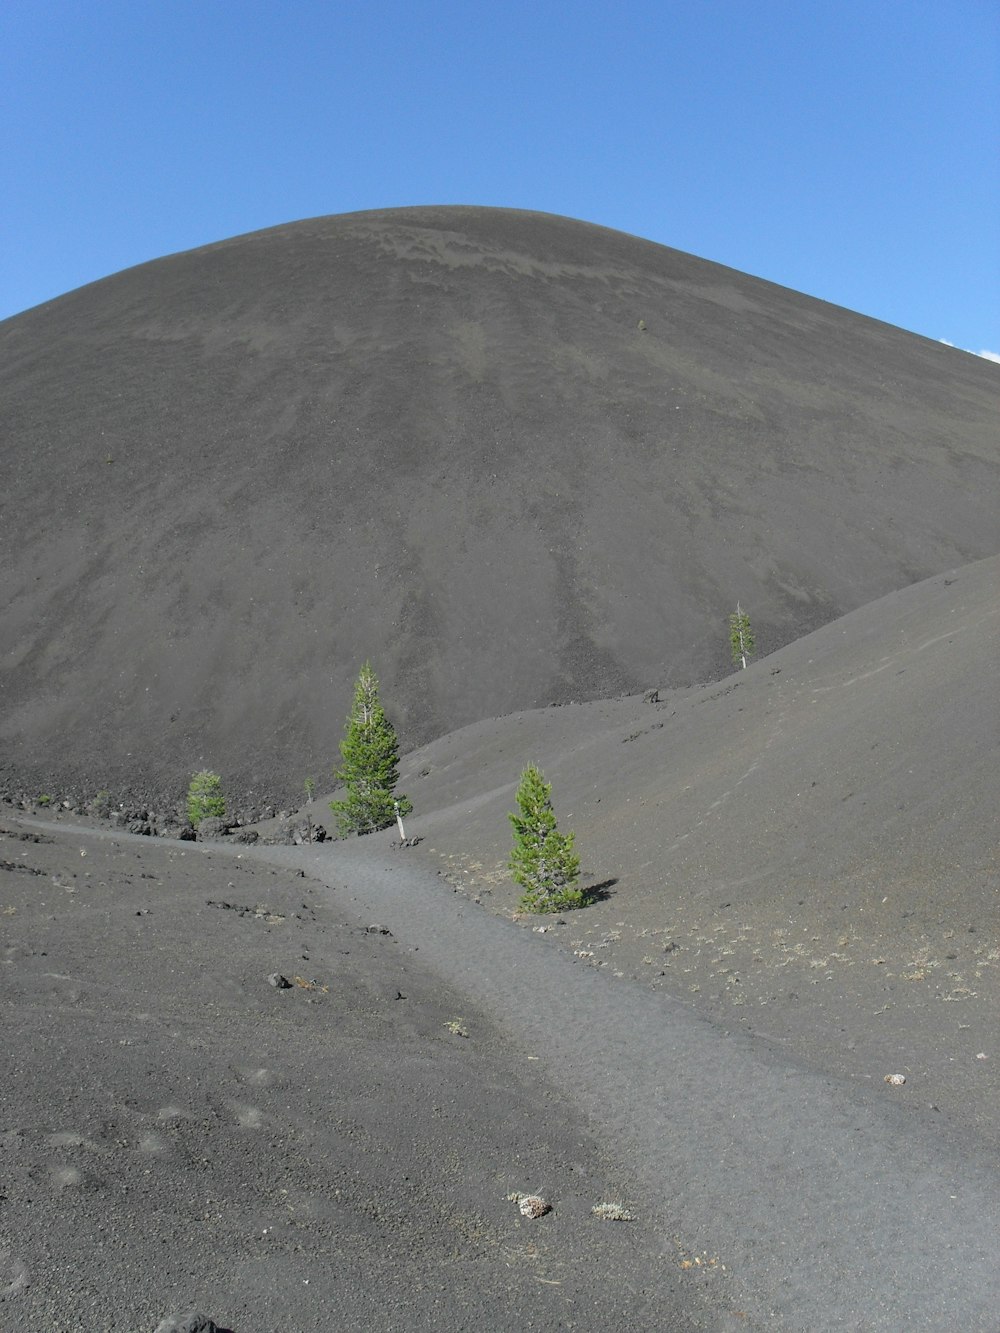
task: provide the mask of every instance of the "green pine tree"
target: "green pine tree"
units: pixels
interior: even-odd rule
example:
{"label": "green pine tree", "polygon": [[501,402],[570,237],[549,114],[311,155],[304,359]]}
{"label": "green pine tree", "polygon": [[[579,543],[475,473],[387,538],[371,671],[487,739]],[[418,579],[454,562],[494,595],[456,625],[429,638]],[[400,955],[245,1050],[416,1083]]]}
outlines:
{"label": "green pine tree", "polygon": [[546,783],[540,769],[530,764],[522,774],[516,796],[519,812],[507,815],[514,829],[514,845],[507,865],[513,878],[524,890],[519,904],[522,910],[534,912],[553,912],[586,905],[588,896],[585,890],[574,887],[579,876],[579,857],[573,853],[574,833],[559,834],[551,801],[551,784]]}
{"label": "green pine tree", "polygon": [[198,827],[204,818],[223,818],[225,814],[225,802],[222,792],[220,775],[204,769],[193,776],[190,783],[187,798],[187,812],[189,821],[194,828]]}
{"label": "green pine tree", "polygon": [[340,745],[342,763],[333,776],[346,787],[346,798],[329,803],[342,834],[366,834],[386,827],[394,821],[397,801],[401,814],[408,814],[413,806],[405,796],[396,797],[395,790],[398,779],[398,742],[395,731],[384,712],[379,699],[377,678],[369,663],[364,664],[357,680],[352,707],[347,720],[347,731]]}
{"label": "green pine tree", "polygon": [[748,615],[743,612],[738,601],[736,612],[731,615],[729,619],[731,650],[734,663],[740,663],[745,670],[747,664],[747,657],[753,655],[755,650],[755,643]]}

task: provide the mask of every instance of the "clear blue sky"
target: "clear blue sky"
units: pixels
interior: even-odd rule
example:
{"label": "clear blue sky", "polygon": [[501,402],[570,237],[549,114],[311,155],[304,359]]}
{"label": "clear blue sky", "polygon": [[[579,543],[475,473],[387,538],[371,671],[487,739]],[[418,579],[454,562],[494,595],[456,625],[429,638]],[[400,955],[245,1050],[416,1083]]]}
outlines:
{"label": "clear blue sky", "polygon": [[130,265],[248,231],[314,215],[421,203],[466,203],[522,207],[578,217],[660,241],[973,351],[1000,352],[1000,9],[997,0],[715,0],[532,1],[418,0],[8,0],[0,25],[0,143],[3,198],[0,219],[0,318]]}

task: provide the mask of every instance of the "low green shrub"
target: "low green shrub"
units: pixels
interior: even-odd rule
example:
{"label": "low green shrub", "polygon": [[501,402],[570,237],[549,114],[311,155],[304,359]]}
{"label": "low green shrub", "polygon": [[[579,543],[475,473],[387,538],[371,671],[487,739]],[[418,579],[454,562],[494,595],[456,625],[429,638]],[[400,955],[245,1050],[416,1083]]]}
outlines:
{"label": "low green shrub", "polygon": [[225,804],[220,776],[206,769],[193,775],[187,794],[187,813],[190,824],[196,829],[205,818],[223,818],[225,814]]}

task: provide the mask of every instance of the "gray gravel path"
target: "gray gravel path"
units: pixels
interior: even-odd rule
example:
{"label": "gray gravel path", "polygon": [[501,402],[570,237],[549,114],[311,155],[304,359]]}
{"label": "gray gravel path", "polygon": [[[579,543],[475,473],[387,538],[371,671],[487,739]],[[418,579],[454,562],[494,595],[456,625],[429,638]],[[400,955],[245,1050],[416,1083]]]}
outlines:
{"label": "gray gravel path", "polygon": [[596,973],[527,928],[497,919],[456,894],[382,840],[292,849],[260,849],[266,859],[302,867],[419,951],[420,960],[471,997],[610,1135],[649,1188],[644,1206],[655,1210],[665,1255],[684,1256],[726,1284],[727,1304],[746,1313],[732,1327],[764,1326],[806,1330],[996,1330],[1000,1324],[1000,1199],[997,1169],[975,1145],[913,1125],[889,1088],[875,1097],[791,1064],[741,1034],[725,1034],[663,995]]}

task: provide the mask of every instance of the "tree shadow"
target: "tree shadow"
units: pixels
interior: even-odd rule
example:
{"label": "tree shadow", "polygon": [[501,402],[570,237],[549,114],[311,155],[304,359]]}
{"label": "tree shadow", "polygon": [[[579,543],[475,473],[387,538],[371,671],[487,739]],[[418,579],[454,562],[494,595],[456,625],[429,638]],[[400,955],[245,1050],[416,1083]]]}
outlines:
{"label": "tree shadow", "polygon": [[587,886],[584,890],[588,904],[607,900],[614,896],[612,892],[615,885],[619,882],[617,877],[610,877],[593,885]]}

